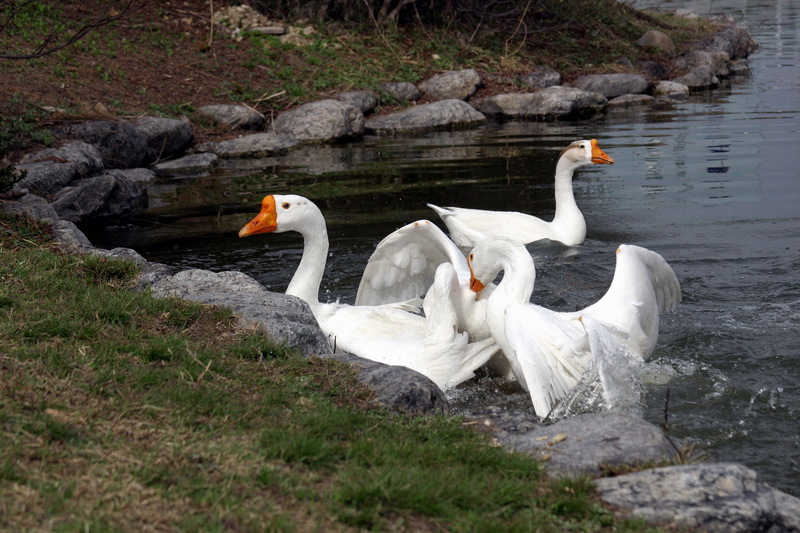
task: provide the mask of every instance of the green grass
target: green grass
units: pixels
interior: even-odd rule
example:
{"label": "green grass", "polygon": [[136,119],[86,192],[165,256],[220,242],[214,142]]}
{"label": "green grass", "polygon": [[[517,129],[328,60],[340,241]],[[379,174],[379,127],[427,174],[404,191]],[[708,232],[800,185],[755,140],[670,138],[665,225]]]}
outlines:
{"label": "green grass", "polygon": [[548,480],[538,460],[494,446],[490,438],[450,416],[409,416],[374,408],[370,392],[358,383],[349,367],[324,359],[303,357],[271,342],[256,330],[239,329],[229,311],[173,300],[160,300],[129,290],[137,268],[121,260],[60,253],[47,245],[48,226],[4,215],[0,219],[0,485],[0,529],[53,528],[61,531],[155,529],[195,531],[400,530],[429,531],[642,531],[643,523],[618,519],[596,502],[591,478]]}

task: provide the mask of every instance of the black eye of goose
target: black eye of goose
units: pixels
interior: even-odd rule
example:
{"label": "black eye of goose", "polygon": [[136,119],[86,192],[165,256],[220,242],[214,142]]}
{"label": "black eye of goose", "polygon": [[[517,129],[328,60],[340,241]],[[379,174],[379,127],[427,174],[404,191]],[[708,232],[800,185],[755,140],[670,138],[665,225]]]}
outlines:
{"label": "black eye of goose", "polygon": [[284,209],[288,209],[290,208],[290,204],[289,202],[285,202],[282,204],[282,208]]}

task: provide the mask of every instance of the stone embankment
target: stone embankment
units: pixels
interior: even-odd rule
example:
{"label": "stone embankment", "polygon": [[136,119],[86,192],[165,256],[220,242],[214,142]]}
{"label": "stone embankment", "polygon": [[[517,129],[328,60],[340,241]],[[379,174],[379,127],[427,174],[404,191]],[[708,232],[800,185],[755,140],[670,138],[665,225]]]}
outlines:
{"label": "stone embankment", "polygon": [[[518,81],[531,90],[470,101],[482,82],[480,74],[472,70],[445,72],[420,84],[388,83],[382,89],[399,101],[413,101],[425,96],[431,103],[416,105],[386,116],[370,116],[379,99],[373,91],[353,91],[286,111],[269,124],[254,110],[241,106],[209,106],[201,112],[244,133],[239,138],[194,146],[191,124],[183,119],[143,118],[130,122],[97,121],[72,125],[58,132],[67,140],[63,145],[26,156],[17,166],[27,174],[0,202],[0,210],[52,221],[58,243],[68,252],[98,254],[130,260],[142,267],[136,288],[151,291],[155,297],[178,297],[231,308],[244,321],[261,328],[275,339],[311,355],[334,358],[354,366],[361,381],[374,389],[377,403],[388,408],[419,413],[448,411],[447,398],[429,379],[409,369],[384,365],[343,353],[334,353],[305,301],[271,292],[242,272],[177,271],[166,265],[149,262],[132,249],[101,250],[94,247],[76,225],[123,219],[147,208],[146,183],[183,174],[199,175],[214,168],[221,158],[264,158],[286,153],[299,145],[353,139],[365,134],[395,135],[441,128],[470,128],[492,119],[564,120],[590,116],[617,107],[648,105],[685,98],[692,89],[712,87],[723,77],[745,68],[745,59],[755,45],[745,28],[731,24],[700,50],[678,57],[673,66],[639,65],[647,74],[612,74],[581,77],[570,86],[562,86],[559,73],[541,66]],[[603,474],[678,462],[680,448],[659,428],[634,415],[611,413],[583,414],[546,425],[530,413],[491,408],[467,414],[475,423],[490,429],[501,446],[542,457],[552,475],[596,474],[599,496],[621,512],[643,517],[650,522],[710,531],[800,531],[800,500],[758,481],[755,472],[739,464],[707,463],[656,467],[606,478]],[[639,44],[669,49],[668,36],[648,31]],[[671,78],[652,84],[647,81],[654,71]]]}
{"label": "stone embankment", "polygon": [[[186,120],[144,117],[129,121],[95,121],[68,125],[57,131],[63,138],[72,140],[64,145],[26,156],[16,167],[28,174],[15,187],[49,200],[61,219],[79,223],[94,223],[128,217],[147,208],[147,198],[142,189],[148,181],[174,176],[199,175],[212,171],[223,159],[266,158],[283,155],[303,145],[348,141],[366,135],[403,135],[439,129],[471,129],[491,120],[567,120],[585,118],[616,109],[657,105],[686,99],[691,91],[715,87],[720,79],[747,70],[747,57],[757,46],[745,28],[723,18],[724,27],[699,48],[676,57],[668,66],[643,61],[636,65],[622,57],[618,62],[637,73],[594,74],[580,77],[569,85],[562,85],[562,75],[547,66],[537,66],[517,80],[503,80],[522,88],[520,92],[497,94],[484,98],[474,98],[484,81],[480,73],[473,69],[443,72],[416,85],[406,82],[386,82],[380,90],[397,102],[413,104],[391,114],[374,114],[379,102],[378,94],[370,90],[344,92],[327,99],[311,102],[277,115],[271,122],[252,108],[240,105],[211,105],[199,108],[199,112],[239,133],[238,137],[217,142],[193,144],[192,125]],[[666,34],[653,29],[642,36],[638,45],[674,51],[674,45]],[[416,104],[423,97],[428,103]]]}

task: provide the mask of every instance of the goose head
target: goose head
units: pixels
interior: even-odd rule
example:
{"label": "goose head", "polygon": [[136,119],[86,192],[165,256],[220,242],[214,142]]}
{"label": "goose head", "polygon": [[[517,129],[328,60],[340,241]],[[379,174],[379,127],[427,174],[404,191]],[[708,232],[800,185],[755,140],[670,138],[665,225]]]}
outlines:
{"label": "goose head", "polygon": [[606,154],[600,147],[596,138],[589,140],[583,140],[575,141],[561,151],[559,158],[559,163],[565,163],[571,168],[576,168],[591,164],[614,164],[614,159]]}
{"label": "goose head", "polygon": [[470,275],[470,289],[477,294],[478,294],[497,277],[504,266],[502,258],[502,251],[510,246],[511,242],[501,238],[487,238],[482,241],[472,249],[467,258]]}
{"label": "goose head", "polygon": [[504,272],[503,278],[489,297],[491,299],[498,290],[514,301],[525,302],[529,301],[535,280],[535,267],[533,259],[527,249],[522,245],[514,241],[501,237],[491,237],[483,240],[471,250],[468,256],[468,264],[470,272],[470,289],[477,294],[497,278],[500,272]]}
{"label": "goose head", "polygon": [[321,218],[321,213],[316,205],[306,198],[296,195],[268,195],[263,198],[261,205],[261,211],[239,231],[239,237],[275,232],[298,231],[302,233],[313,222]]}

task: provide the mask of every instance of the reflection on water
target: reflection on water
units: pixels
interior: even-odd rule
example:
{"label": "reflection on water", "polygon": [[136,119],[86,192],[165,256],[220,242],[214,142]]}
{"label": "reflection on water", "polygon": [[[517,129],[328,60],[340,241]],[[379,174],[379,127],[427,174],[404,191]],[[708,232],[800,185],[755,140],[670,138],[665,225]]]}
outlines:
{"label": "reflection on water", "polygon": [[[202,178],[165,181],[148,188],[153,208],[136,227],[111,229],[89,236],[99,247],[129,246],[152,260],[188,267],[244,271],[274,290],[284,290],[299,260],[301,243],[297,235],[263,235],[240,241],[235,232],[254,215],[263,194],[293,192],[314,198],[327,217],[332,246],[321,297],[352,302],[363,266],[376,243],[392,230],[418,218],[436,219],[425,203],[526,211],[546,217],[553,216],[553,175],[558,151],[575,139],[596,138],[617,164],[578,170],[575,180],[575,196],[588,221],[587,243],[574,248],[531,246],[537,265],[536,303],[558,310],[575,310],[598,300],[612,280],[615,246],[625,241],[660,252],[674,268],[684,291],[684,304],[663,318],[651,379],[645,379],[641,409],[647,419],[661,424],[666,408],[674,436],[705,446],[715,459],[741,462],[758,470],[761,480],[800,495],[800,423],[800,275],[800,69],[798,65],[799,2],[777,0],[696,2],[655,0],[636,4],[666,8],[693,7],[699,12],[728,12],[747,19],[762,49],[751,58],[752,75],[727,82],[718,90],[696,94],[684,103],[610,114],[597,120],[572,123],[507,123],[465,132],[428,134],[410,138],[367,138],[354,144],[304,148],[284,157],[245,162]],[[515,387],[484,376],[452,398],[455,406],[483,402],[510,408],[530,408],[528,398]]]}

